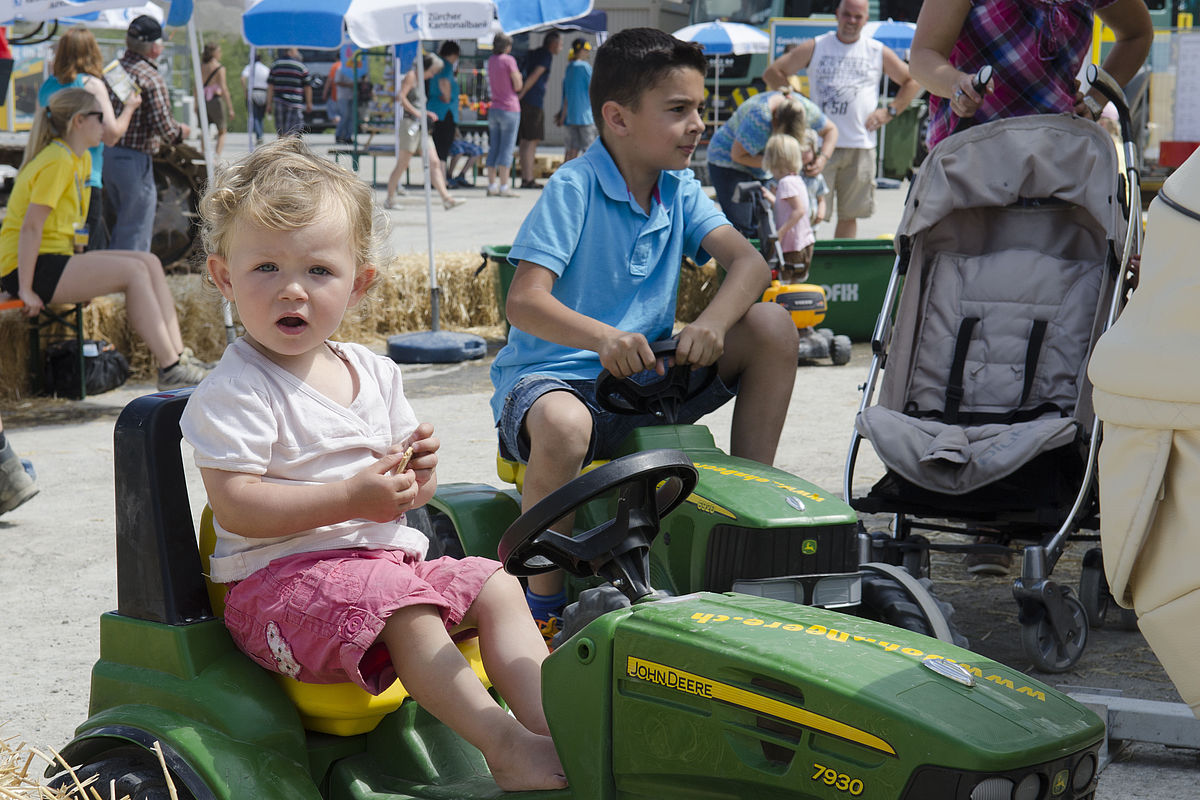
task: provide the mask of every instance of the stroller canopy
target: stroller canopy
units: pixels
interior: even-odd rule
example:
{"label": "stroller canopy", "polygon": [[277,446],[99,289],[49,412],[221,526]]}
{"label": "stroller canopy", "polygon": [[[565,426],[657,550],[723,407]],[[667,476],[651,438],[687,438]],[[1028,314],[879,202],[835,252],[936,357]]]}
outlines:
{"label": "stroller canopy", "polygon": [[1119,203],[1120,176],[1116,149],[1109,134],[1093,122],[1069,114],[1026,116],[977,126],[942,140],[922,166],[913,185],[897,233],[897,240],[922,233],[957,210],[1009,206],[1024,198],[1055,198],[1085,209],[1119,246],[1124,240],[1126,220]]}

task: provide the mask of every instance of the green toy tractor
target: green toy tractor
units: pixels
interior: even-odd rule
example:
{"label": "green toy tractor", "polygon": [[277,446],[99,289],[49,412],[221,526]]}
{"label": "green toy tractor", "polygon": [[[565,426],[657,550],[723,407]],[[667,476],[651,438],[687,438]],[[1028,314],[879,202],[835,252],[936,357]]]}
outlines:
{"label": "green toy tractor", "polygon": [[[715,367],[694,381],[688,365],[675,365],[660,378],[646,372],[644,382],[617,379],[605,372],[597,379],[597,400],[611,412],[652,416],[664,424],[635,428],[616,454],[621,456],[657,449],[675,449],[688,453],[700,475],[697,489],[663,522],[663,533],[650,552],[650,584],[671,596],[700,591],[736,592],[846,611],[965,646],[969,643],[953,626],[951,606],[937,599],[915,565],[875,563],[873,540],[862,531],[856,512],[840,498],[792,474],[720,451],[706,426],[672,424],[688,393],[699,394],[716,375]],[[501,489],[485,484],[442,484],[426,508],[408,516],[411,524],[425,531],[433,543],[431,555],[495,555],[498,535],[520,515],[520,497],[517,489]],[[577,514],[576,527],[584,530],[610,518],[611,506],[601,502],[584,505]],[[583,595],[590,609],[580,611],[583,620],[623,604],[618,593]],[[500,454],[500,478],[521,487],[524,468]],[[567,584],[571,599],[603,581],[583,576]],[[674,339],[651,343],[656,357],[670,359],[674,354]],[[574,632],[569,608],[562,640]]]}
{"label": "green toy tractor", "polygon": [[[553,737],[570,784],[566,791],[504,795],[492,781],[480,754],[406,698],[381,714],[365,710],[375,699],[350,684],[312,687],[338,696],[332,707],[350,727],[331,734],[284,682],[237,650],[209,601],[185,486],[177,424],[190,390],[140,397],[123,410],[115,434],[118,607],[101,618],[101,653],[92,675],[90,714],[61,753],[76,769],[51,781],[66,788],[90,780],[141,800],[169,798],[343,799],[624,798],[879,798],[911,800],[1082,800],[1093,797],[1104,724],[1092,712],[1023,674],[948,643],[854,616],[766,597],[702,592],[658,600],[650,590],[650,558],[662,516],[689,503],[705,469],[677,449],[642,451],[601,466],[547,497],[506,531],[498,550],[508,569],[524,574],[556,566],[577,575],[603,575],[631,605],[598,617],[548,657],[543,668],[543,697]],[[609,504],[613,516],[575,537],[548,534],[544,526],[586,502]]]}

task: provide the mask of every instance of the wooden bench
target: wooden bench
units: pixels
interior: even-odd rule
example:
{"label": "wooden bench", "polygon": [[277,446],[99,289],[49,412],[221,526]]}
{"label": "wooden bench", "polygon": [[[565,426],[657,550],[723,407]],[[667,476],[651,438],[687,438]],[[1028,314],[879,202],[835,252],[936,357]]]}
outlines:
{"label": "wooden bench", "polygon": [[[62,325],[73,332],[78,346],[79,370],[78,396],[73,399],[83,399],[87,396],[84,359],[82,310],[84,303],[62,304],[62,311],[46,305],[37,316],[28,320],[29,362],[28,367],[33,391],[38,394],[45,392],[41,345],[41,339],[44,330],[54,325]],[[21,300],[0,292],[0,311],[24,309],[25,305]]]}
{"label": "wooden bench", "polygon": [[380,156],[395,156],[395,144],[373,144],[369,142],[362,146],[351,146],[331,147],[328,152],[333,156],[335,164],[339,162],[340,157],[345,156],[350,157],[352,170],[357,172],[359,168],[359,162],[362,157],[370,157],[372,161],[372,185],[378,184],[377,167],[377,161]]}

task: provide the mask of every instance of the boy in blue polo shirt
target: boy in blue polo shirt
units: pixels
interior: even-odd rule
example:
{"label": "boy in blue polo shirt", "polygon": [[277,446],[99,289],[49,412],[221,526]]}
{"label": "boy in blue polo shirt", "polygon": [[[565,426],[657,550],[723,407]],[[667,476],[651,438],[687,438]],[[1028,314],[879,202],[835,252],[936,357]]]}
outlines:
{"label": "boy in blue polo shirt", "polygon": [[[683,407],[679,422],[692,422],[737,395],[731,434],[731,453],[765,463],[773,462],[795,375],[796,329],[782,305],[758,302],[770,279],[766,262],[707,197],[687,166],[704,130],[701,117],[706,61],[699,47],[650,28],[619,31],[597,50],[590,91],[591,106],[601,136],[584,154],[557,169],[521,228],[508,257],[517,267],[505,308],[513,329],[490,370],[495,390],[491,403],[504,450],[527,465],[521,506],[527,509],[575,476],[590,459],[609,458],[628,432],[655,419],[613,415],[598,408],[593,383],[603,368],[619,378],[665,367],[656,362],[648,343],[671,336],[682,256],[704,263],[710,253],[726,270],[726,277],[710,305],[678,335],[677,361],[699,367],[717,363],[719,379]],[[564,601],[561,572],[530,577],[527,599],[546,636],[553,636]]]}

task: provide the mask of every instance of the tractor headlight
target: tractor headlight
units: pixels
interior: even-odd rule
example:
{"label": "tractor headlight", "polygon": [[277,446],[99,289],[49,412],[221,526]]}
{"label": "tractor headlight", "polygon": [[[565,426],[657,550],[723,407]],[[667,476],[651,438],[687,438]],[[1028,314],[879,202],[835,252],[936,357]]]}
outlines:
{"label": "tractor headlight", "polygon": [[1013,781],[1006,777],[988,777],[975,786],[970,795],[970,800],[1038,800],[1042,795],[1042,779],[1037,773],[1030,773],[1014,785]]}
{"label": "tractor headlight", "polygon": [[1013,793],[1013,800],[1038,800],[1042,795],[1042,779],[1037,773],[1030,773],[1023,778],[1017,785]]}
{"label": "tractor headlight", "polygon": [[985,779],[975,786],[970,795],[970,800],[1013,800],[1013,792],[1014,784],[1010,779],[1003,777],[991,777]]}
{"label": "tractor headlight", "polygon": [[1077,792],[1086,789],[1095,776],[1096,772],[1097,761],[1095,755],[1091,753],[1087,753],[1078,763],[1075,768],[1073,782],[1073,787]]}

